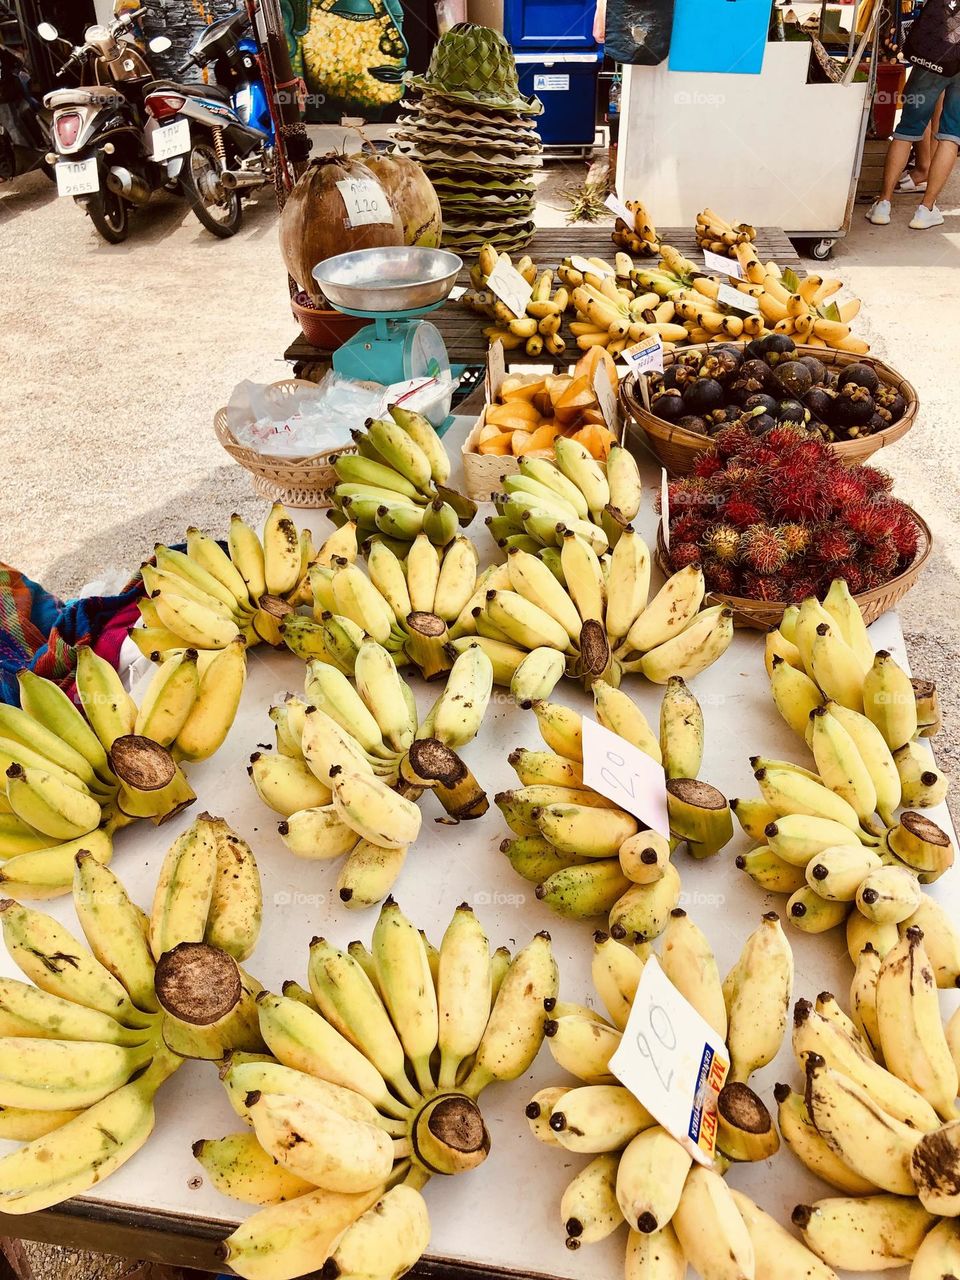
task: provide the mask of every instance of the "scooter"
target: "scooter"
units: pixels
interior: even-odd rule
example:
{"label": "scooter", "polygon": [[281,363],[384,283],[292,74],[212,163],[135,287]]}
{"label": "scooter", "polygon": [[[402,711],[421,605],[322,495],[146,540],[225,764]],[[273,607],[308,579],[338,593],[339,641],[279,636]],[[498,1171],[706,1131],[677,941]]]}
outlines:
{"label": "scooter", "polygon": [[[112,245],[127,239],[130,207],[146,204],[154,192],[177,181],[179,167],[173,156],[161,159],[154,153],[153,136],[157,122],[146,119],[141,98],[145,87],[155,76],[135,38],[132,25],[148,10],[141,8],[117,17],[110,25],[95,25],[86,29],[83,45],[74,47],[57,74],[59,79],[75,68],[80,71],[81,87],[55,90],[45,96],[44,105],[53,110],[52,135],[55,151],[46,158],[54,166],[60,197],[70,196],[84,206],[100,235]],[[37,29],[41,37],[51,43],[61,39],[50,23],[41,23]],[[149,42],[151,52],[164,52],[173,42],[160,35]]]}
{"label": "scooter", "polygon": [[23,62],[12,50],[0,45],[0,182],[9,180],[43,166],[49,176],[53,176],[46,159],[50,146],[51,115],[33,95],[29,73]]}
{"label": "scooter", "polygon": [[180,176],[181,186],[200,223],[215,236],[225,239],[237,233],[242,221],[244,192],[274,183],[276,163],[275,128],[260,67],[260,43],[252,29],[247,8],[242,8],[206,28],[195,40],[188,59],[177,71],[180,76],[192,68],[213,68],[214,84],[159,81],[146,87],[145,106],[150,116],[166,130],[181,129],[189,139],[189,151]]}

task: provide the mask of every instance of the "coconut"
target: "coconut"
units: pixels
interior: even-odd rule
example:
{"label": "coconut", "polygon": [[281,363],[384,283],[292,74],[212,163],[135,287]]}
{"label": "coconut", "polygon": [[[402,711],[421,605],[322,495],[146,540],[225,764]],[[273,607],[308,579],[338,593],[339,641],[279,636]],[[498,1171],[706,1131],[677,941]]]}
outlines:
{"label": "coconut", "polygon": [[399,153],[389,154],[374,153],[369,155],[364,154],[363,163],[379,179],[401,220],[405,244],[429,248],[439,248],[442,231],[442,216],[440,203],[435,188],[420,165],[410,157]]}
{"label": "coconut", "polygon": [[[403,224],[384,186],[371,169],[354,156],[332,153],[312,161],[289,195],[280,218],[280,249],[288,272],[314,303],[322,305],[323,300],[312,274],[314,267],[329,257],[359,249],[398,246],[404,243]],[[344,195],[337,184],[343,182],[371,183],[383,220],[352,225]]]}

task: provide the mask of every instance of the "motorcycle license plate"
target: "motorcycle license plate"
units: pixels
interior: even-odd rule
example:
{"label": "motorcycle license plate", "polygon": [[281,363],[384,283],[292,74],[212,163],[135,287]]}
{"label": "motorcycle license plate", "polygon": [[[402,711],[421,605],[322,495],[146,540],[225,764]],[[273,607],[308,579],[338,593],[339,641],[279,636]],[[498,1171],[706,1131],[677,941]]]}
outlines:
{"label": "motorcycle license plate", "polygon": [[153,136],[153,158],[158,161],[163,161],[188,152],[191,146],[189,120],[183,119],[169,125],[155,130]]}
{"label": "motorcycle license plate", "polygon": [[75,196],[99,192],[100,186],[97,158],[93,157],[87,160],[73,162],[63,161],[56,163],[56,177],[59,196]]}

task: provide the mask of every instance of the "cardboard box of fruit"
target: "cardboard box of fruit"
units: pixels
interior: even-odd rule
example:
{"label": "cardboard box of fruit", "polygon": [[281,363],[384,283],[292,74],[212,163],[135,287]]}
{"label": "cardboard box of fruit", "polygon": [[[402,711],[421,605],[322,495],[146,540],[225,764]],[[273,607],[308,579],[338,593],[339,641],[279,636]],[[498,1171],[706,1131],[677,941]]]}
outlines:
{"label": "cardboard box of fruit", "polygon": [[549,371],[507,373],[501,343],[493,343],[488,353],[485,383],[486,403],[462,450],[467,492],[473,500],[485,501],[500,490],[501,476],[517,473],[519,456],[530,456],[555,459],[554,441],[560,435],[576,439],[602,464],[613,444],[619,441],[622,429],[617,399],[619,380],[614,360],[602,347],[590,348],[569,373],[559,374]]}

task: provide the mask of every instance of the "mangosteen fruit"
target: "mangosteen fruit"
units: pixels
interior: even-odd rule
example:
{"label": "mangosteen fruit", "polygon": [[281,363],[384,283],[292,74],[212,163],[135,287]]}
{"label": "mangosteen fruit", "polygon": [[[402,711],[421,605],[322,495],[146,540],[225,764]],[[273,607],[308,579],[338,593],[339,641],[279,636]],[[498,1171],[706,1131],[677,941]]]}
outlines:
{"label": "mangosteen fruit", "polygon": [[724,402],[724,390],[720,383],[711,377],[699,377],[685,387],[683,393],[683,401],[685,409],[690,413],[702,414],[721,407]]}
{"label": "mangosteen fruit", "polygon": [[679,419],[677,423],[678,426],[692,432],[699,434],[709,434],[709,428],[707,420],[702,416],[691,414],[687,414]]}
{"label": "mangosteen fruit", "polygon": [[810,410],[797,400],[785,400],[777,407],[776,414],[777,420],[782,423],[793,423],[805,426],[810,420]]}
{"label": "mangosteen fruit", "polygon": [[685,364],[675,363],[666,367],[663,373],[663,386],[668,389],[675,388],[682,390],[685,386],[696,378],[696,371]]}
{"label": "mangosteen fruit", "polygon": [[740,408],[735,405],[728,405],[710,412],[707,416],[709,421],[712,425],[716,429],[734,422],[739,419],[741,412]]}
{"label": "mangosteen fruit", "polygon": [[803,404],[810,412],[813,417],[823,424],[831,421],[833,403],[836,398],[836,393],[829,389],[821,386],[817,386],[810,389],[803,398]]}
{"label": "mangosteen fruit", "polygon": [[692,369],[698,370],[703,359],[703,352],[696,350],[687,350],[679,353],[676,362]]}
{"label": "mangosteen fruit", "polygon": [[700,366],[700,376],[714,379],[722,384],[727,382],[739,369],[741,362],[728,350],[713,349]]}
{"label": "mangosteen fruit", "polygon": [[741,364],[744,358],[744,348],[742,344],[734,342],[732,343],[719,343],[712,347],[712,354],[716,354],[724,352],[730,355],[735,359],[737,366]]}
{"label": "mangosteen fruit", "polygon": [[746,359],[761,359],[767,349],[766,345],[769,335],[762,338],[755,338],[746,344],[744,351],[744,355]]}
{"label": "mangosteen fruit", "polygon": [[864,434],[874,434],[885,429],[890,423],[885,416],[885,411],[881,410],[877,410],[864,429]]}
{"label": "mangosteen fruit", "polygon": [[833,401],[829,421],[832,426],[847,428],[863,425],[870,421],[875,412],[874,400],[868,389],[856,383],[849,383],[839,393]]}
{"label": "mangosteen fruit", "polygon": [[778,366],[790,360],[797,346],[789,335],[775,333],[767,336],[765,340],[766,344],[764,358],[769,366]]}
{"label": "mangosteen fruit", "polygon": [[875,402],[878,407],[890,414],[890,423],[899,421],[906,409],[906,401],[902,394],[889,384],[882,384],[874,395]]}
{"label": "mangosteen fruit", "polygon": [[850,384],[856,385],[865,388],[871,395],[877,391],[879,384],[879,378],[873,367],[862,362],[858,362],[848,366],[840,373],[838,385],[842,388]]}
{"label": "mangosteen fruit", "polygon": [[747,398],[743,406],[745,410],[752,411],[758,408],[773,415],[777,413],[778,403],[774,397],[764,393],[758,393]]}
{"label": "mangosteen fruit", "polygon": [[684,402],[679,390],[675,388],[666,388],[651,399],[650,409],[653,414],[667,421],[677,422],[685,413]]}
{"label": "mangosteen fruit", "polygon": [[776,370],[776,378],[782,388],[790,397],[795,399],[803,397],[811,388],[813,384],[811,372],[807,367],[796,360],[790,360],[779,364]]}
{"label": "mangosteen fruit", "polygon": [[798,362],[806,367],[810,372],[813,386],[820,385],[823,383],[826,373],[826,367],[821,360],[816,357],[808,355],[798,356]]}
{"label": "mangosteen fruit", "polygon": [[776,420],[771,414],[765,412],[761,409],[746,415],[743,421],[747,429],[753,436],[763,436],[777,425]]}

